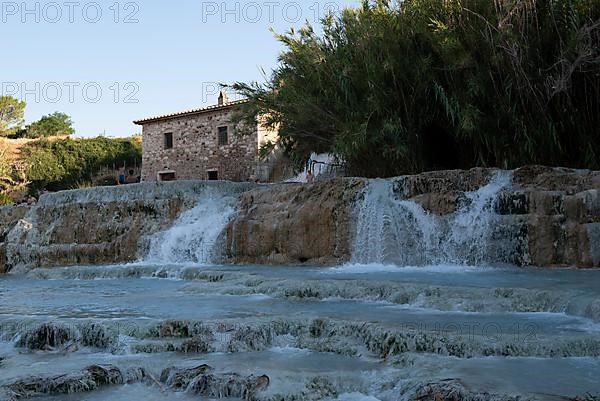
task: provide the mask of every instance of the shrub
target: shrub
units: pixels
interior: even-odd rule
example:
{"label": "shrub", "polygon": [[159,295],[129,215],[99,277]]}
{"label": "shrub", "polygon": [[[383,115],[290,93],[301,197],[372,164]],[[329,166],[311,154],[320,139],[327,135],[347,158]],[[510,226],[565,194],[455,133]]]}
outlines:
{"label": "shrub", "polygon": [[6,194],[2,193],[0,193],[0,206],[11,205],[14,203],[14,202],[11,197]]}
{"label": "shrub", "polygon": [[86,139],[41,140],[32,143],[24,148],[23,152],[27,170],[26,175],[30,182],[30,192],[38,192],[44,189],[54,191],[77,188],[88,184],[99,170],[107,166],[141,164],[141,144],[139,140],[133,138],[121,139],[114,139],[102,137]]}

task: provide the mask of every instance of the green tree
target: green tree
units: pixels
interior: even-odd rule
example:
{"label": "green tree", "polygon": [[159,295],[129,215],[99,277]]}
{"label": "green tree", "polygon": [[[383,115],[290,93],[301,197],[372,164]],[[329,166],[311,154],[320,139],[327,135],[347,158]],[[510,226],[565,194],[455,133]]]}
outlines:
{"label": "green tree", "polygon": [[13,134],[21,128],[24,122],[24,112],[26,103],[10,96],[0,96],[0,136],[9,136]]}
{"label": "green tree", "polygon": [[235,83],[232,88],[250,100],[237,108],[234,122],[252,122],[260,114],[270,128],[279,128],[281,145],[299,162],[303,162],[310,152],[330,152],[345,163],[348,173],[367,176],[388,176],[436,169],[481,166],[514,167],[531,163],[593,168],[600,168],[600,2],[589,0],[408,0],[400,2],[364,0],[362,7],[346,9],[323,19],[320,35],[310,25],[275,36],[285,47],[276,67],[264,83]]}
{"label": "green tree", "polygon": [[41,119],[29,125],[26,129],[25,136],[29,138],[37,138],[59,136],[67,136],[71,135],[75,132],[71,118],[71,117],[64,113],[58,112],[42,117]]}

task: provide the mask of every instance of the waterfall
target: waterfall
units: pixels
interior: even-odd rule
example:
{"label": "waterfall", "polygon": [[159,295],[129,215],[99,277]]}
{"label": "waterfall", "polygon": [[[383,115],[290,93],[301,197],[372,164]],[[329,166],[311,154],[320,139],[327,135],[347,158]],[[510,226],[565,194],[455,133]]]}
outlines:
{"label": "waterfall", "polygon": [[393,264],[401,266],[450,263],[455,264],[476,264],[489,262],[487,252],[489,241],[492,235],[495,217],[494,208],[498,193],[512,181],[510,173],[502,171],[495,175],[487,185],[474,192],[465,193],[455,213],[444,217],[436,216],[426,211],[417,203],[410,200],[398,199],[393,187],[393,182],[386,180],[371,180],[356,207],[356,229],[352,251],[352,262],[359,264]]}
{"label": "waterfall", "polygon": [[150,249],[146,261],[152,263],[186,263],[207,264],[214,263],[219,249],[217,241],[224,228],[235,213],[235,197],[211,194],[202,198],[194,208],[183,213],[173,224],[171,228],[155,235],[150,240]]}
{"label": "waterfall", "polygon": [[496,216],[494,209],[497,197],[501,190],[510,185],[512,178],[512,173],[505,171],[499,171],[487,185],[474,192],[467,192],[464,199],[455,214],[450,218],[447,230],[447,235],[441,241],[443,256],[442,262],[461,264],[467,263],[476,264],[491,262],[488,253]]}
{"label": "waterfall", "polygon": [[360,263],[391,263],[401,265],[413,265],[426,263],[430,252],[435,246],[436,234],[439,230],[436,221],[429,216],[420,206],[413,202],[396,199],[391,181],[382,180],[371,180],[369,184],[359,209],[356,235],[353,250],[353,262]]}

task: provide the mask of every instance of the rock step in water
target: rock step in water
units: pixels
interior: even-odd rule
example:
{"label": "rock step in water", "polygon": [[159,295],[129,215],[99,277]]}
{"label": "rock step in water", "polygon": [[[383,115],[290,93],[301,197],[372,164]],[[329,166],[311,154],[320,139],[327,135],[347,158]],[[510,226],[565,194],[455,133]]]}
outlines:
{"label": "rock step in water", "polygon": [[340,179],[308,185],[288,184],[261,186],[250,184],[189,182],[133,185],[123,188],[71,191],[43,196],[35,207],[0,207],[0,272],[22,272],[37,267],[130,262],[148,257],[158,261],[183,262],[214,262],[333,265],[353,260],[362,263],[425,264],[447,262],[462,264],[512,263],[518,265],[600,267],[600,172],[537,167],[533,166],[507,172],[490,169],[435,172],[384,180]]}
{"label": "rock step in water", "polygon": [[[174,267],[170,269],[160,266],[130,265],[114,267],[96,267],[37,269],[27,274],[30,279],[79,280],[149,278],[171,278],[190,282],[181,289],[185,293],[191,295],[203,294],[224,295],[266,295],[280,299],[326,300],[334,298],[361,301],[383,301],[395,304],[435,310],[491,313],[496,312],[541,312],[564,313],[589,319],[600,323],[600,301],[593,291],[593,287],[598,280],[585,272],[576,272],[591,288],[585,291],[573,285],[580,279],[573,275],[563,278],[560,271],[550,272],[545,282],[558,284],[551,288],[530,283],[535,274],[508,269],[497,271],[512,275],[518,274],[513,282],[493,282],[494,278],[486,279],[486,272],[473,269],[462,274],[466,276],[454,285],[433,283],[429,284],[402,280],[402,271],[398,269],[399,276],[391,280],[389,272],[385,281],[376,278],[368,280],[363,274],[353,275],[351,279],[338,280],[337,276],[345,277],[342,269],[340,273],[326,273],[303,278],[285,277],[241,271],[219,270],[203,267]],[[471,282],[468,276],[480,276],[484,285]]]}
{"label": "rock step in water", "polygon": [[[134,395],[142,393],[141,384],[147,388],[146,392],[162,393],[161,399],[182,398],[179,394],[214,399],[253,401],[298,401],[337,400],[341,401],[350,399],[379,400],[356,390],[357,386],[347,383],[341,383],[336,377],[324,375],[307,378],[302,385],[289,386],[289,384],[279,385],[266,375],[243,374],[219,372],[207,364],[203,364],[190,367],[167,367],[157,377],[140,367],[122,369],[112,365],[91,365],[79,371],[74,371],[47,377],[25,377],[0,387],[0,401],[14,401],[32,398],[54,401],[72,399],[67,397],[74,393],[78,399],[87,399],[82,393],[99,392],[94,400],[111,400],[118,396],[121,391],[125,392],[122,385],[135,389]],[[511,401],[558,400],[595,401],[592,395],[583,395],[567,398],[547,393],[529,397],[518,396],[500,392],[486,392],[471,388],[460,380],[451,378],[428,381],[416,379],[401,379],[397,376],[387,374],[378,377],[378,383],[371,383],[372,387],[380,386],[381,399],[447,401]],[[111,392],[103,396],[103,392],[112,387]],[[281,391],[287,386],[288,391]]]}
{"label": "rock step in water", "polygon": [[140,368],[123,371],[114,366],[108,365],[92,365],[78,372],[74,372],[55,376],[43,377],[29,377],[15,381],[0,388],[0,400],[5,401],[13,401],[36,397],[42,395],[65,394],[69,394],[93,391],[102,386],[137,382],[142,380],[145,376],[144,370]]}
{"label": "rock step in water", "polygon": [[176,392],[184,391],[188,393],[217,398],[236,398],[248,401],[258,400],[257,394],[269,386],[270,379],[267,375],[256,376],[244,376],[234,373],[215,373],[209,365],[202,365],[192,368],[167,368],[160,374],[160,381],[142,368],[131,368],[124,371],[112,365],[91,365],[81,371],[47,377],[28,377],[3,386],[0,390],[0,401],[13,401],[48,395],[83,393],[95,390],[102,386],[128,384],[142,381],[159,386],[162,391],[167,389]]}
{"label": "rock step in water", "polygon": [[[81,339],[80,328],[72,322],[39,324],[17,335],[15,345],[29,344],[31,351],[0,345],[4,358],[1,368],[16,378],[1,377],[0,384],[9,385],[16,383],[45,383],[64,383],[61,378],[71,378],[76,385],[82,381],[82,373],[73,366],[115,366],[122,372],[143,370],[147,378],[144,382],[160,391],[173,391],[165,383],[174,371],[186,376],[186,389],[193,383],[203,382],[198,394],[215,394],[210,391],[232,381],[240,393],[263,375],[269,376],[269,388],[257,395],[257,400],[300,400],[345,399],[342,394],[356,392],[385,400],[415,400],[430,393],[424,390],[428,385],[442,383],[443,387],[434,387],[443,395],[447,389],[468,399],[512,400],[520,393],[520,400],[560,400],[559,396],[574,396],[585,391],[600,391],[587,379],[600,373],[597,355],[600,347],[596,334],[577,338],[540,335],[536,338],[522,337],[498,337],[496,332],[484,335],[467,332],[441,332],[421,330],[407,327],[403,329],[362,321],[288,319],[250,318],[246,322],[236,319],[214,321],[168,320],[157,322],[119,322],[110,320],[92,323],[106,329],[93,332],[117,333],[115,345],[107,349],[72,347],[71,334],[75,340]],[[162,345],[198,341],[211,345],[211,349],[197,350],[168,349]],[[204,364],[216,367],[215,371],[201,370],[213,376],[188,371]],[[157,347],[143,349],[148,355],[139,355],[134,348],[144,343],[156,343]],[[530,378],[509,392],[504,386],[516,383],[528,373]],[[543,390],[557,396],[540,398],[530,394]],[[498,384],[490,386],[490,377],[506,377]],[[549,376],[554,377],[557,384],[550,390],[546,381]],[[449,388],[447,378],[462,377],[464,382],[453,381]],[[53,374],[47,376],[48,366],[53,366]],[[21,325],[13,328],[30,326],[20,318]],[[131,336],[117,332],[126,328]],[[531,377],[532,372],[539,372],[539,377]],[[479,377],[487,369],[500,375],[489,372]],[[80,322],[85,328],[90,322]]]}
{"label": "rock step in water", "polygon": [[124,354],[175,352],[187,354],[221,352],[229,353],[263,351],[278,345],[282,345],[319,352],[333,352],[341,355],[385,358],[406,353],[426,353],[466,358],[487,356],[540,357],[600,357],[600,339],[595,332],[558,335],[551,335],[536,331],[534,326],[519,327],[513,324],[504,327],[497,324],[457,324],[442,326],[436,323],[427,326],[411,323],[394,327],[384,324],[365,321],[350,321],[323,319],[315,319],[311,321],[274,319],[264,323],[217,322],[165,321],[147,329],[131,328],[129,332],[117,332],[120,328],[96,324],[102,334],[96,343],[89,339],[83,341],[78,328],[61,324],[45,323],[16,336],[15,347],[41,351],[76,352],[85,347],[105,350],[117,355]]}

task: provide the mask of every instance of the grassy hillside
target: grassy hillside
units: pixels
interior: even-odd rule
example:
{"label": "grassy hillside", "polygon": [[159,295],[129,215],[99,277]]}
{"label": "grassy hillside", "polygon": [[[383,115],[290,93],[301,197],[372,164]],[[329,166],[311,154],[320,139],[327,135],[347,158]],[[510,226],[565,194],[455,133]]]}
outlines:
{"label": "grassy hillside", "polygon": [[[44,191],[56,191],[91,186],[98,182],[98,175],[102,172],[111,174],[114,169],[120,166],[132,167],[141,165],[141,137],[121,138],[116,139],[103,137],[84,139],[59,138],[34,140],[28,139],[12,139],[0,138],[0,204],[5,204],[20,200],[27,195],[37,196]],[[113,180],[104,181],[113,184]]]}

